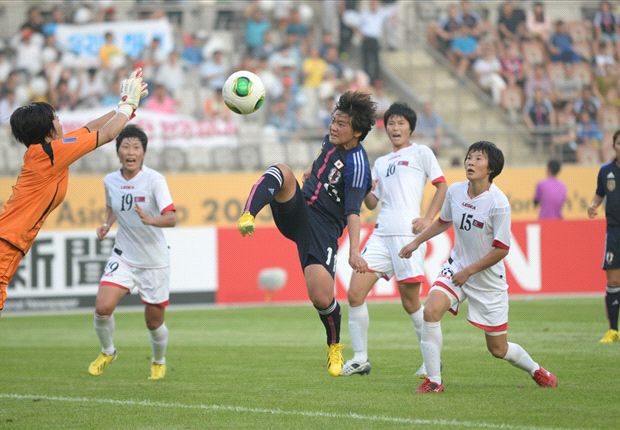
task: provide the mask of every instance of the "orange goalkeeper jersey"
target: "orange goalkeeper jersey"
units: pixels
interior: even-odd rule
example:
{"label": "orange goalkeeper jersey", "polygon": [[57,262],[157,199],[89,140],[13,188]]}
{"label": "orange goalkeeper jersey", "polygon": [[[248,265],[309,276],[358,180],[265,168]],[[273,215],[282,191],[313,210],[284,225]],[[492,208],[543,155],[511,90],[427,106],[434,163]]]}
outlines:
{"label": "orange goalkeeper jersey", "polygon": [[64,135],[63,139],[56,139],[50,143],[53,154],[53,163],[41,144],[33,144],[29,146],[24,156],[22,169],[12,190],[12,194],[0,213],[0,238],[12,244],[26,254],[48,215],[63,201],[67,191],[69,166],[80,157],[96,148],[98,132],[91,132],[85,127]]}

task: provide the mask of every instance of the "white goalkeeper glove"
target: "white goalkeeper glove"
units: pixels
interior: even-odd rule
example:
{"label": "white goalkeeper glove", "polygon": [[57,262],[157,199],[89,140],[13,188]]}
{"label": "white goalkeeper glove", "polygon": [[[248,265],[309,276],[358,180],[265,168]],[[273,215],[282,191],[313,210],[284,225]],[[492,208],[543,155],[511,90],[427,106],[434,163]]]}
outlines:
{"label": "white goalkeeper glove", "polygon": [[135,111],[139,104],[140,100],[148,95],[148,86],[142,79],[142,69],[139,68],[133,71],[128,79],[123,80],[121,83],[121,99],[117,108],[117,112],[122,112],[129,120],[135,116]]}

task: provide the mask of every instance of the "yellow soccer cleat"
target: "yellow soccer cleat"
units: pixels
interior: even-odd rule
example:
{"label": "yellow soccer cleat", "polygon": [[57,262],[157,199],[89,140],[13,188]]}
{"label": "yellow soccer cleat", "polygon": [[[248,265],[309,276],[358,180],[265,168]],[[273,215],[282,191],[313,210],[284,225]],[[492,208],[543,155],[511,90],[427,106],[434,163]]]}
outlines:
{"label": "yellow soccer cleat", "polygon": [[327,366],[329,374],[334,377],[338,377],[342,372],[344,361],[342,353],[343,345],[339,343],[334,344],[330,344],[327,349]]}
{"label": "yellow soccer cleat", "polygon": [[599,341],[599,343],[608,344],[614,343],[615,342],[620,341],[620,334],[619,330],[609,329]]}
{"label": "yellow soccer cleat", "polygon": [[112,362],[116,359],[118,355],[116,351],[112,355],[108,355],[103,353],[103,352],[99,354],[95,360],[91,362],[88,368],[88,373],[93,376],[99,376],[103,374],[105,368]]}
{"label": "yellow soccer cleat", "polygon": [[166,373],[166,364],[152,363],[151,366],[149,380],[160,380],[164,378]]}
{"label": "yellow soccer cleat", "polygon": [[247,235],[252,236],[255,231],[255,218],[248,212],[246,212],[238,219],[237,226],[243,237]]}

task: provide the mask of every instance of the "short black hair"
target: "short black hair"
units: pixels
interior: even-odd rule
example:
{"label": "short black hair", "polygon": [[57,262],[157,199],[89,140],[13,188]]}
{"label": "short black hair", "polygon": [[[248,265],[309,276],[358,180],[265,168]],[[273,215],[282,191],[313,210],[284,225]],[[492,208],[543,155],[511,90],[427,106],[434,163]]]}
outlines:
{"label": "short black hair", "polygon": [[620,135],[620,129],[619,129],[615,131],[612,138],[612,146],[614,145],[617,139]]}
{"label": "short black hair", "polygon": [[44,143],[46,138],[54,131],[53,121],[55,116],[55,110],[51,105],[45,102],[35,102],[17,108],[12,114],[10,118],[11,129],[13,136],[27,147],[33,144],[40,144]]}
{"label": "short black hair", "polygon": [[548,161],[547,167],[548,171],[554,176],[556,176],[559,172],[561,168],[561,165],[559,161],[553,159]]}
{"label": "short black hair", "polygon": [[465,161],[471,152],[481,152],[487,155],[488,161],[488,167],[491,172],[488,180],[493,183],[493,179],[499,175],[503,169],[504,163],[504,157],[502,152],[494,143],[487,141],[477,141],[469,147],[464,160]]}
{"label": "short black hair", "polygon": [[360,143],[367,135],[375,123],[376,109],[376,104],[372,99],[370,94],[356,91],[347,91],[340,96],[334,110],[338,110],[351,116],[351,121],[352,129],[361,133],[359,140]]}
{"label": "short black hair", "polygon": [[384,123],[386,126],[391,116],[400,116],[404,118],[409,122],[410,127],[410,131],[412,134],[415,129],[417,121],[417,115],[415,111],[407,104],[403,102],[395,102],[385,111],[384,116]]}
{"label": "short black hair", "polygon": [[146,153],[148,141],[148,138],[145,132],[141,128],[136,125],[128,125],[119,134],[116,139],[116,150],[118,154],[120,146],[122,142],[125,138],[138,138],[142,145],[144,152]]}

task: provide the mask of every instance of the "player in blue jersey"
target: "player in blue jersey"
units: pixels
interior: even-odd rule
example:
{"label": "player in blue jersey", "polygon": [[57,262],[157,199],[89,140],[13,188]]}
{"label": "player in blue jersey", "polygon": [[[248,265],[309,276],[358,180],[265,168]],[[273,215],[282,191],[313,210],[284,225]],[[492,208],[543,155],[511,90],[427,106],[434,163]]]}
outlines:
{"label": "player in blue jersey", "polygon": [[255,228],[255,215],[269,203],[276,225],[282,234],[296,243],[310,299],[318,312],[327,334],[327,361],[328,373],[335,377],[340,375],[343,366],[342,347],[340,340],[341,311],[334,293],[334,279],[339,238],[345,226],[348,226],[350,245],[349,263],[356,272],[365,273],[369,267],[360,254],[360,207],[371,186],[371,175],[367,154],[360,143],[371,129],[375,121],[376,104],[367,93],[348,91],[341,95],[333,112],[328,134],[323,140],[321,152],[303,176],[303,185],[301,189],[290,167],[279,163],[268,168],[251,189],[243,214],[238,221],[238,227],[242,235],[253,235]]}
{"label": "player in blue jersey", "polygon": [[598,208],[606,198],[605,211],[607,226],[605,252],[603,263],[603,268],[606,272],[607,287],[605,299],[607,315],[609,322],[609,328],[599,342],[607,344],[620,341],[620,333],[618,329],[618,319],[620,307],[620,129],[613,134],[613,146],[616,155],[615,159],[601,167],[598,173],[596,192],[587,211],[590,218],[596,217]]}

